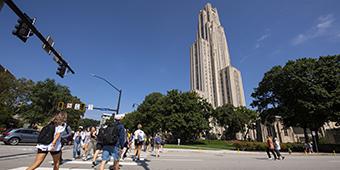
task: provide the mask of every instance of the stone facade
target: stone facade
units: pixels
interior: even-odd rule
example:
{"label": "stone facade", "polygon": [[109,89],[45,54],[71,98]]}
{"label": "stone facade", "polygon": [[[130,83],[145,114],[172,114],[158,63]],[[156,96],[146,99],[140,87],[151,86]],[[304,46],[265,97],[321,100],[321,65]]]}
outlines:
{"label": "stone facade", "polygon": [[238,70],[230,64],[230,56],[224,29],[220,23],[218,13],[216,8],[214,8],[208,3],[200,12],[198,18],[198,30],[195,41],[190,50],[190,84],[191,90],[195,92],[210,103],[211,103],[214,108],[226,104],[231,104],[237,107],[240,106],[245,106],[245,99],[243,89],[242,79],[240,71]]}

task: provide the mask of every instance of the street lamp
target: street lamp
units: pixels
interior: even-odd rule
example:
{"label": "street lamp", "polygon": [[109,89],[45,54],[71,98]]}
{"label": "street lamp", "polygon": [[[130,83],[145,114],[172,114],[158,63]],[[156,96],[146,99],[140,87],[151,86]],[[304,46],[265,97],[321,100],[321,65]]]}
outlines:
{"label": "street lamp", "polygon": [[104,81],[110,85],[112,87],[119,92],[119,95],[117,107],[116,114],[119,114],[120,101],[121,97],[122,89],[119,89],[116,87],[114,85],[104,78],[94,74],[91,74],[92,76],[100,79]]}

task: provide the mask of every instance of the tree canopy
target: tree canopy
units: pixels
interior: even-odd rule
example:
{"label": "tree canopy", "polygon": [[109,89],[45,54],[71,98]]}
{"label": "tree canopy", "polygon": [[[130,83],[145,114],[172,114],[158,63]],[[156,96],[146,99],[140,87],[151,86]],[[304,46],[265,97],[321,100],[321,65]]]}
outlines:
{"label": "tree canopy", "polygon": [[245,107],[235,107],[231,104],[227,104],[222,106],[215,109],[213,113],[213,117],[217,120],[217,123],[225,129],[224,134],[224,138],[229,139],[227,140],[232,140],[236,139],[236,133],[241,132],[245,132],[247,126],[248,127],[252,127],[252,123],[254,123],[257,117],[257,115],[255,111],[250,110]]}
{"label": "tree canopy", "polygon": [[144,131],[149,135],[154,135],[159,132],[165,133],[170,136],[169,140],[176,141],[179,137],[184,143],[193,141],[200,137],[203,133],[205,131],[209,129],[209,118],[212,110],[211,105],[199,97],[196,93],[190,92],[181,92],[177,90],[171,90],[165,95],[158,93],[152,93],[146,96],[143,102],[138,107],[136,111],[129,113],[124,117],[123,122],[128,129],[135,130],[138,123],[142,124]]}
{"label": "tree canopy", "polygon": [[[68,87],[57,84],[53,79],[47,79],[44,81],[33,82],[32,80],[21,79],[17,79],[13,76],[7,72],[0,71],[0,126],[7,127],[14,126],[21,126],[17,124],[9,125],[9,122],[16,122],[16,123],[24,121],[28,123],[33,127],[39,124],[43,125],[48,122],[53,115],[57,112],[57,102],[66,102],[81,103],[80,99],[72,95]],[[80,119],[83,115],[85,111],[79,111],[71,109],[64,110],[68,113],[68,124],[74,129],[78,124]],[[16,116],[20,121],[12,118]]]}
{"label": "tree canopy", "polygon": [[275,66],[264,75],[264,77],[252,94],[254,99],[251,105],[257,108],[263,121],[272,121],[274,116],[281,116],[286,126],[297,126],[305,129],[307,128],[316,131],[326,122],[331,121],[335,121],[339,122],[340,112],[339,114],[340,94],[340,55],[331,56],[321,57],[317,59],[313,58],[304,58],[293,61],[288,61],[285,66]]}

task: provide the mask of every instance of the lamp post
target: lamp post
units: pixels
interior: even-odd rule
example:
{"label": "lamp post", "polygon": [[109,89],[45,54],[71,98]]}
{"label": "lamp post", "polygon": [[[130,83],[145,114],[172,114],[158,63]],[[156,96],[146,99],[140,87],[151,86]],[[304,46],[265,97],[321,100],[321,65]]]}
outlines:
{"label": "lamp post", "polygon": [[104,78],[94,74],[91,74],[92,76],[102,80],[109,84],[109,85],[119,92],[119,95],[117,107],[116,114],[119,114],[119,110],[121,97],[122,89],[119,89],[116,87],[114,85]]}

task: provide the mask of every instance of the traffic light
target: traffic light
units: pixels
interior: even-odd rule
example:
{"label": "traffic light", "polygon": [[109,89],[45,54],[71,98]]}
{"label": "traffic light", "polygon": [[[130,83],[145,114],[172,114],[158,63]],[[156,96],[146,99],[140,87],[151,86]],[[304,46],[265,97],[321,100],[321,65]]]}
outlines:
{"label": "traffic light", "polygon": [[82,103],[80,105],[80,109],[78,110],[82,111],[86,111],[86,105]]}
{"label": "traffic light", "polygon": [[[12,33],[15,35],[24,42],[26,42],[29,37],[33,35],[33,33],[31,29],[30,29],[28,24],[23,21],[23,20],[19,18],[17,22],[19,23],[16,26],[15,24],[15,29]],[[35,23],[35,18],[33,19],[29,18],[25,13],[26,18],[33,24]]]}
{"label": "traffic light", "polygon": [[59,111],[64,109],[64,102],[58,102],[57,109],[58,111],[59,109]]}
{"label": "traffic light", "polygon": [[65,78],[64,77],[66,70],[66,66],[64,64],[60,64],[57,70],[56,74],[60,76],[61,78]]}

